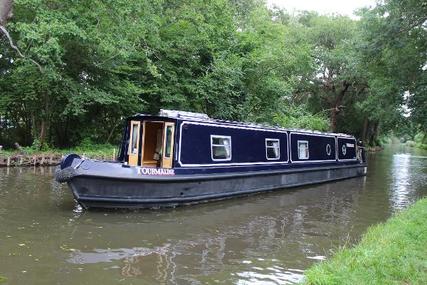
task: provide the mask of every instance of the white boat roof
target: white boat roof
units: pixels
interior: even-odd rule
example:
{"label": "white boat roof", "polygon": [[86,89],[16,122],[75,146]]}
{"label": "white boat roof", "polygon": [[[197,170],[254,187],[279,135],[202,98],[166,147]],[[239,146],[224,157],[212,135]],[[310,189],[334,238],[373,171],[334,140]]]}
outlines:
{"label": "white boat roof", "polygon": [[[291,128],[285,128],[278,126],[273,126],[266,124],[255,123],[251,123],[236,121],[216,119],[210,118],[207,114],[201,113],[192,112],[176,110],[160,109],[158,116],[161,117],[184,120],[197,121],[211,123],[225,124],[263,129],[276,130],[282,130],[297,132],[318,134],[329,135],[351,138],[354,138],[354,136],[342,133],[323,132],[314,130],[301,129]],[[147,116],[149,115],[143,114],[136,114],[142,116]]]}

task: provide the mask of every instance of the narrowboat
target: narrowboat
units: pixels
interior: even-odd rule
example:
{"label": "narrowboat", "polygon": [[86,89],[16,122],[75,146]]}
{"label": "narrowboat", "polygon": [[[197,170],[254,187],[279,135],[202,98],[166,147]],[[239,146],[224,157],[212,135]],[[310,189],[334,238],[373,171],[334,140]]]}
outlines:
{"label": "narrowboat", "polygon": [[362,176],[368,173],[364,149],[354,136],[344,134],[280,128],[271,126],[213,119],[204,114],[171,110],[161,110],[158,115],[137,114],[126,120],[120,151],[115,161],[104,161],[89,159],[73,154],[64,156],[55,174],[56,181],[68,183],[76,200],[85,208],[97,207],[118,208],[147,208],[170,207],[226,198],[235,196]]}

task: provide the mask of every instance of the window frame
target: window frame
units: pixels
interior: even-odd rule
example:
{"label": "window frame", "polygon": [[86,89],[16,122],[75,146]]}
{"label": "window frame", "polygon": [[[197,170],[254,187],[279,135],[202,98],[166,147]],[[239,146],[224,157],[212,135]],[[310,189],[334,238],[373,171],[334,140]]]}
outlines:
{"label": "window frame", "polygon": [[[297,140],[297,149],[298,159],[301,160],[309,160],[309,141],[307,140]],[[307,147],[306,150],[307,157],[302,158],[301,156],[300,158],[300,144],[306,144]]]}
{"label": "window frame", "polygon": [[[265,138],[265,149],[266,159],[269,160],[280,160],[281,155],[280,146],[280,139],[274,138]],[[266,144],[270,141],[279,143],[278,144],[278,148],[277,146],[278,152],[278,156],[273,158],[269,158],[268,155],[268,148],[272,148],[275,149],[277,148],[273,146],[269,146]]]}
{"label": "window frame", "polygon": [[[211,159],[213,161],[231,161],[232,159],[232,141],[231,136],[217,135],[210,135],[210,141]],[[229,140],[229,157],[227,158],[214,158],[213,146],[214,147],[223,147],[225,148],[227,146],[220,144],[213,144],[213,140],[214,138],[227,139]]]}
{"label": "window frame", "polygon": [[[140,124],[140,123],[136,121],[133,121],[131,124],[130,145],[129,143],[130,147],[129,154],[132,155],[138,155],[139,145]],[[134,138],[135,128],[136,125],[136,134]],[[134,147],[134,142],[136,145],[135,149]],[[136,141],[134,140],[135,138],[136,140]]]}
{"label": "window frame", "polygon": [[[165,128],[165,140],[164,153],[164,157],[166,158],[170,158],[172,157],[173,135],[173,125],[166,125]],[[168,129],[170,129],[170,133],[169,142],[168,140]],[[169,153],[167,153],[167,148],[169,144]]]}

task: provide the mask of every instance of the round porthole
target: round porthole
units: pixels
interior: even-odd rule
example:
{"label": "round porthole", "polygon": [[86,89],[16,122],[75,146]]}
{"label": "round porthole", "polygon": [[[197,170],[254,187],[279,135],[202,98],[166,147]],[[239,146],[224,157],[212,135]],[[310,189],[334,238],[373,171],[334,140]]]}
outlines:
{"label": "round porthole", "polygon": [[328,144],[326,146],[326,152],[329,157],[331,154],[331,146],[332,145]]}
{"label": "round porthole", "polygon": [[342,153],[345,157],[346,153],[346,145],[342,145]]}

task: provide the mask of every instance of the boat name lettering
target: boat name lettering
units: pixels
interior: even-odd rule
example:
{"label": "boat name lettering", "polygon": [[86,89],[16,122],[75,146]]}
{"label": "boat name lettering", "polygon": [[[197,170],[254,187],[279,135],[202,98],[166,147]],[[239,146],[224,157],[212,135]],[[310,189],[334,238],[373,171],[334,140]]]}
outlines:
{"label": "boat name lettering", "polygon": [[144,175],[175,175],[174,169],[170,169],[158,168],[160,169],[154,168],[140,168],[139,170],[139,174]]}
{"label": "boat name lettering", "polygon": [[350,143],[346,143],[346,146],[351,148],[354,147],[354,144]]}

